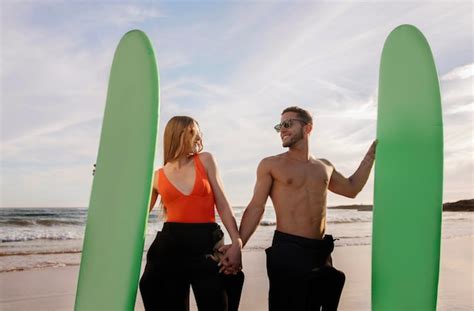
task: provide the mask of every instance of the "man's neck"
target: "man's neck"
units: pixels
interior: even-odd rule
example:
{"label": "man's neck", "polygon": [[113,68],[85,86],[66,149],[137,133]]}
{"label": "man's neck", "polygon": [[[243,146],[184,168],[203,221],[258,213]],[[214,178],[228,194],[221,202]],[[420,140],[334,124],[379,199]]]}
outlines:
{"label": "man's neck", "polygon": [[301,142],[290,147],[288,151],[287,150],[287,155],[291,158],[302,161],[309,161],[311,158],[311,154],[310,156],[308,142],[302,141]]}

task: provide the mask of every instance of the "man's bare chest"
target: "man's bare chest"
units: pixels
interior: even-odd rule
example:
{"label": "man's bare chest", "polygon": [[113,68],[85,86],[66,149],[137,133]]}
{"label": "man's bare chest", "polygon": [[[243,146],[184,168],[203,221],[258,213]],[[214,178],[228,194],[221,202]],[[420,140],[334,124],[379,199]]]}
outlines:
{"label": "man's bare chest", "polygon": [[318,189],[322,190],[328,187],[330,177],[330,173],[328,169],[325,165],[318,163],[285,163],[285,164],[277,166],[272,170],[272,176],[275,184],[279,186],[291,188],[304,188],[316,190]]}

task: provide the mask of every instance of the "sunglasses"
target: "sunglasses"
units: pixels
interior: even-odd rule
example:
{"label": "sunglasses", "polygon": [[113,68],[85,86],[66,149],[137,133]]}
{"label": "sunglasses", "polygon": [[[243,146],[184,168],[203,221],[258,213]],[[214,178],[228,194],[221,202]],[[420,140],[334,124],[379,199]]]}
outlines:
{"label": "sunglasses", "polygon": [[283,128],[287,129],[292,127],[293,123],[293,121],[298,121],[304,123],[305,125],[309,123],[305,121],[300,119],[287,119],[278,124],[274,126],[274,128],[278,134],[280,132],[282,128]]}

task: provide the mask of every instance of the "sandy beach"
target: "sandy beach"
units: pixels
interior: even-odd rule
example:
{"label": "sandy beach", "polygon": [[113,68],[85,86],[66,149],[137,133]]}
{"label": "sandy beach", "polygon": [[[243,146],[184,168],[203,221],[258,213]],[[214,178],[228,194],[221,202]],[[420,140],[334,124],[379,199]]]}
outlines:
{"label": "sandy beach", "polygon": [[[0,310],[11,310],[73,310],[73,307],[79,266],[0,273]],[[473,254],[474,238],[470,237],[442,239],[442,250],[438,302],[438,310],[470,310],[474,309],[473,294]],[[336,248],[333,257],[335,266],[344,271],[347,278],[340,305],[340,310],[370,310],[370,246],[348,246]],[[266,310],[268,285],[265,267],[265,255],[263,251],[252,250],[243,252],[244,268],[246,275],[246,280],[242,296],[241,310]],[[136,310],[143,310],[140,294],[137,298]],[[192,309],[196,309],[194,304]]]}

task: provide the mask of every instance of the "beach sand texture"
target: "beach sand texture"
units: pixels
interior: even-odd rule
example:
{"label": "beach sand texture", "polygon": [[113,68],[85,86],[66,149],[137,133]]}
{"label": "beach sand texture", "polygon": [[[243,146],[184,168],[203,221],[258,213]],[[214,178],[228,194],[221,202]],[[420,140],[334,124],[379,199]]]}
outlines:
{"label": "beach sand texture", "polygon": [[[0,273],[0,309],[4,311],[11,310],[72,310],[74,305],[75,292],[79,268],[77,265],[68,267]],[[442,246],[438,304],[437,310],[474,310],[473,293],[473,251],[474,241],[473,236],[442,240]],[[370,310],[370,286],[371,250],[370,246],[358,246],[336,247],[333,256],[335,266],[339,269],[344,271],[347,279],[341,299],[339,310]],[[265,254],[263,250],[243,251],[243,260],[246,279],[243,291],[240,310],[268,310],[267,297],[268,285],[265,266]],[[137,297],[136,310],[144,310],[139,294]],[[192,298],[192,310],[197,310]]]}

